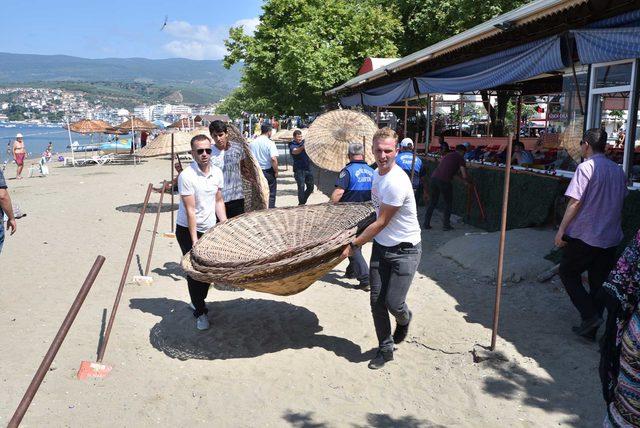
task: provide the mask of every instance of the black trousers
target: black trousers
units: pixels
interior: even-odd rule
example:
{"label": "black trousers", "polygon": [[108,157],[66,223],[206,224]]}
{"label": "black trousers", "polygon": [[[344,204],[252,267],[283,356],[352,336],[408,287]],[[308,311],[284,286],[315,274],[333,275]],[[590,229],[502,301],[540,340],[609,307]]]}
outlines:
{"label": "black trousers", "polygon": [[346,270],[348,272],[353,272],[356,278],[361,286],[369,285],[369,268],[366,261],[363,256],[361,247],[357,247],[359,248],[354,249],[354,254],[348,258],[349,260],[349,264]]}
{"label": "black trousers", "polygon": [[[187,283],[191,301],[195,309],[193,313],[195,317],[208,313],[205,303],[210,284],[195,280],[189,276],[187,276]],[[176,237],[183,255],[184,255],[191,250],[193,243],[188,228],[176,224]],[[198,239],[204,233],[197,232]]]}
{"label": "black trousers", "polygon": [[[565,235],[563,238],[567,243],[563,250],[562,258],[559,270],[559,274],[566,291],[574,305],[578,310],[583,321],[592,318],[597,315],[602,316],[604,308],[604,299],[602,295],[602,285],[615,265],[616,261],[616,246],[607,249],[591,246],[580,240]],[[584,271],[588,271],[589,293],[583,287],[581,275]]]}
{"label": "black trousers", "polygon": [[424,225],[430,225],[431,220],[433,213],[437,206],[439,199],[441,193],[444,200],[443,227],[450,227],[450,217],[452,209],[453,186],[451,182],[448,182],[432,177],[430,183],[430,201],[425,216]]}
{"label": "black trousers", "polygon": [[314,178],[311,169],[299,169],[294,171],[294,177],[297,185],[299,205],[305,205],[310,195],[314,190]]}
{"label": "black trousers", "polygon": [[267,180],[269,187],[269,208],[275,208],[276,194],[277,186],[277,182],[275,174],[273,168],[268,168],[270,169],[262,170],[264,175]]}
{"label": "black trousers", "polygon": [[225,207],[227,218],[229,219],[242,214],[245,213],[244,203],[244,199],[238,199],[226,202],[225,203]]}

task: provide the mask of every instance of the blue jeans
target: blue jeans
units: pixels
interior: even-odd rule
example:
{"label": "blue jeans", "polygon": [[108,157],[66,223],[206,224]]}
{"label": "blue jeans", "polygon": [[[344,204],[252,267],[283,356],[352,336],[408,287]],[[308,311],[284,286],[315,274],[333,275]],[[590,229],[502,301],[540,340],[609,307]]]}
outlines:
{"label": "blue jeans", "polygon": [[383,351],[393,351],[393,342],[389,312],[394,316],[398,324],[405,325],[411,321],[411,314],[406,303],[406,297],[421,258],[421,242],[413,246],[407,243],[389,247],[383,246],[374,241],[370,264],[370,302],[376,333],[379,343],[379,349]]}
{"label": "blue jeans", "polygon": [[294,171],[294,177],[297,184],[298,196],[299,205],[305,205],[311,193],[313,193],[314,187],[314,180],[313,175],[310,169],[298,169]]}
{"label": "blue jeans", "polygon": [[2,217],[3,216],[1,210],[0,212],[0,253],[1,253],[4,241],[5,234],[4,227],[4,221]]}

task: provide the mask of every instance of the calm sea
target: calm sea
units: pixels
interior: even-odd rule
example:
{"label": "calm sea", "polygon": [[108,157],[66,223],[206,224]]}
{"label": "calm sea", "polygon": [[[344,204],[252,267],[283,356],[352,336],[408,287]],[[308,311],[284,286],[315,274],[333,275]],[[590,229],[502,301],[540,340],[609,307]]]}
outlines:
{"label": "calm sea", "polygon": [[[51,141],[53,144],[53,153],[60,152],[68,152],[67,147],[70,143],[68,130],[60,127],[44,127],[21,124],[15,124],[15,127],[5,127],[0,124],[0,159],[3,161],[7,159],[7,143],[11,144],[15,139],[17,133],[23,134],[25,144],[30,159],[39,158]],[[92,141],[90,136],[71,132],[71,137],[72,141],[78,141],[79,144],[88,144]],[[107,140],[108,135],[96,134],[92,137],[94,143]],[[129,138],[126,134],[119,138]]]}

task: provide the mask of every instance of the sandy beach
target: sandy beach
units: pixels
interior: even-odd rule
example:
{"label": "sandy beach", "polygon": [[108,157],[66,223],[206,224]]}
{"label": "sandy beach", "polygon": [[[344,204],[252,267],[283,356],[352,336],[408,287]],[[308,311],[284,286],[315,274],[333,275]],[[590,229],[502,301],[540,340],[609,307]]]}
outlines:
{"label": "sandy beach", "polygon": [[[579,319],[558,279],[542,284],[526,277],[504,287],[497,359],[475,362],[471,351],[490,344],[495,284],[472,267],[451,259],[438,250],[449,241],[483,231],[458,223],[454,232],[441,232],[438,212],[433,220],[434,229],[423,232],[423,257],[407,300],[415,316],[406,342],[398,346],[394,362],[375,372],[366,367],[377,346],[367,293],[354,288],[356,281],[343,279],[345,262],[307,290],[295,296],[279,297],[254,292],[210,290],[208,301],[212,329],[198,332],[188,304],[187,286],[179,267],[180,251],[176,241],[162,236],[171,229],[169,208],[163,210],[152,263],[153,286],[126,285],[104,361],[114,367],[107,379],[80,381],[75,377],[81,360],[95,360],[101,329],[112,305],[147,184],[168,178],[169,160],[153,158],[139,165],[108,165],[71,168],[54,164],[48,177],[13,180],[15,165],[6,171],[11,196],[28,216],[18,220],[18,233],[7,238],[0,259],[0,348],[3,354],[0,369],[0,424],[7,424],[98,253],[107,260],[23,421],[23,426],[78,426],[351,427],[425,427],[448,426],[477,427],[593,427],[601,425],[604,408],[597,371],[599,356],[596,345],[578,340],[569,330]],[[129,276],[138,274],[146,259],[159,194],[153,194]],[[291,167],[278,178],[278,207],[298,204]],[[507,259],[539,257],[524,250],[507,253]],[[327,194],[316,190],[308,203],[327,202]],[[320,179],[325,192],[333,187],[328,174]],[[364,250],[368,259],[371,245]]]}

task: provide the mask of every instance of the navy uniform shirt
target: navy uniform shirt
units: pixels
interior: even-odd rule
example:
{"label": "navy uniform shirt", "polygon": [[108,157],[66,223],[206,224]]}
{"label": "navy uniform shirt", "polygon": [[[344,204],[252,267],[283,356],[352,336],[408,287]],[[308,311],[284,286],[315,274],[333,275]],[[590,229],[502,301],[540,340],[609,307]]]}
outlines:
{"label": "navy uniform shirt", "polygon": [[[399,153],[396,157],[396,164],[402,168],[406,172],[409,177],[411,177],[411,167],[413,160],[413,153],[408,151],[404,151]],[[426,176],[426,168],[425,164],[422,159],[416,156],[414,166],[414,172],[412,185],[414,190],[418,188],[420,180],[420,178]]]}
{"label": "navy uniform shirt", "polygon": [[293,154],[292,150],[304,146],[304,140],[299,144],[294,140],[289,143],[289,147],[290,153],[293,159],[293,171],[302,170],[310,170],[310,160],[305,150],[304,150],[298,154]]}
{"label": "navy uniform shirt", "polygon": [[362,160],[348,163],[344,169],[340,173],[335,186],[345,190],[339,202],[363,202],[371,200],[371,190],[373,174],[373,169]]}

